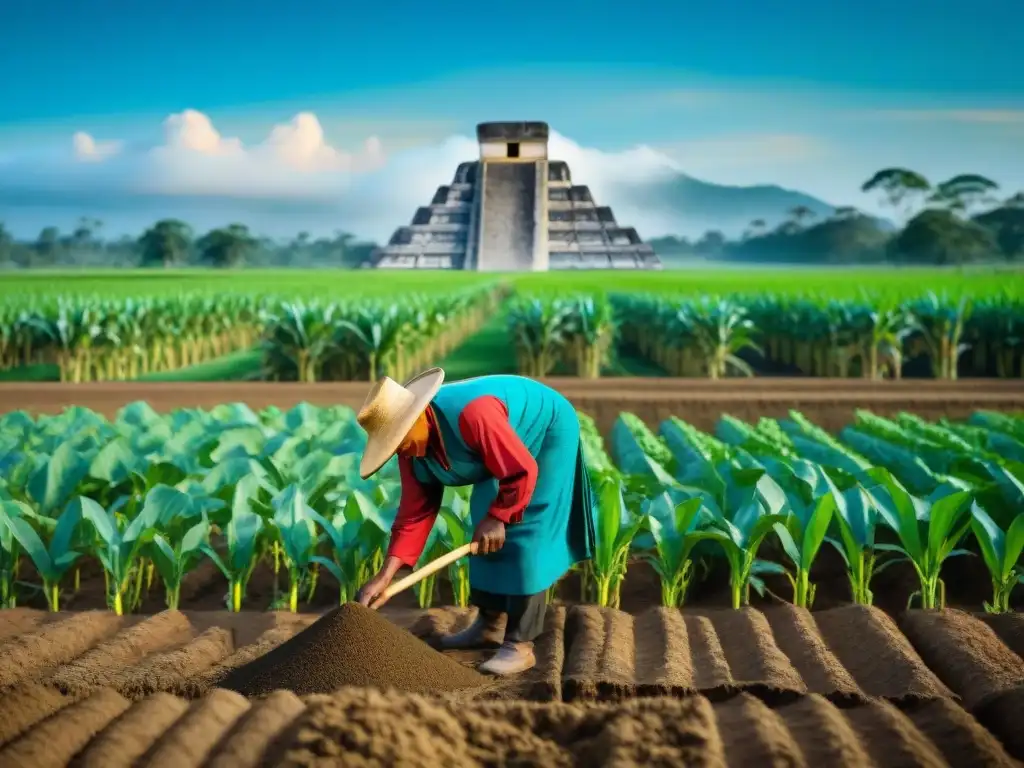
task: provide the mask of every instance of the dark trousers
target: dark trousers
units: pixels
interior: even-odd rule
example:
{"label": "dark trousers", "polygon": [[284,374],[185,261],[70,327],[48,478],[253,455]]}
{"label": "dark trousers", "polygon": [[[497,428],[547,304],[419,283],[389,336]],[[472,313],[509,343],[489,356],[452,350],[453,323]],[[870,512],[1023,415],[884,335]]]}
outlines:
{"label": "dark trousers", "polygon": [[546,609],[546,592],[529,595],[502,595],[471,588],[470,603],[478,607],[483,614],[507,614],[505,642],[533,642],[543,631]]}

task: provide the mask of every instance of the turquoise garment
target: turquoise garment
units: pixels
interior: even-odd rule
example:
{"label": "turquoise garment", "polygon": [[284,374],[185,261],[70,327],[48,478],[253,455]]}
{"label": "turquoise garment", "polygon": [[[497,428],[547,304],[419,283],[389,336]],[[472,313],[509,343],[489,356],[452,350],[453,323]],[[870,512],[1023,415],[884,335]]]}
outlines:
{"label": "turquoise garment", "polygon": [[432,457],[413,459],[414,470],[420,482],[456,486],[473,485],[470,512],[474,527],[487,515],[499,487],[476,452],[466,445],[459,428],[459,418],[465,405],[482,396],[494,396],[506,404],[510,424],[538,464],[538,476],[535,490],[520,523],[507,525],[505,546],[497,552],[469,558],[471,587],[501,595],[531,595],[548,589],[576,563],[591,558],[594,549],[595,503],[582,451],[579,422],[573,406],[558,392],[532,379],[496,374],[443,385],[432,402],[451,468],[446,469]]}

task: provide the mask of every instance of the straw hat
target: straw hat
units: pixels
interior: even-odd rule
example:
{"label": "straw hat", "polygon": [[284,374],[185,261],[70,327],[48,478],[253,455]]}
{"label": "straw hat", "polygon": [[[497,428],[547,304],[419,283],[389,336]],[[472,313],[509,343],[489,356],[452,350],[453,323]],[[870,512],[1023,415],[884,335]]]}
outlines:
{"label": "straw hat", "polygon": [[367,432],[368,438],[360,466],[360,475],[364,480],[377,472],[395,453],[417,420],[427,407],[444,381],[444,371],[436,366],[416,376],[402,386],[386,375],[374,384],[357,416],[358,423]]}

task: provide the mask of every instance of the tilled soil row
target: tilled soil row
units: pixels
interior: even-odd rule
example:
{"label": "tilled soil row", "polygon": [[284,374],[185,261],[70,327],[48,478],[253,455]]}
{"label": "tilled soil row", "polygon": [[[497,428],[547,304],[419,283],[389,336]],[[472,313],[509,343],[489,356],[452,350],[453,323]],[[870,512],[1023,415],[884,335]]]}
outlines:
{"label": "tilled soil row", "polygon": [[134,703],[104,688],[53,713],[0,748],[0,765],[37,768],[158,766],[230,768],[326,766],[339,764],[368,766],[473,766],[514,764],[524,766],[743,766],[747,765],[810,766],[1014,766],[1014,755],[952,700],[939,698],[900,706],[876,699],[841,708],[823,697],[811,694],[774,707],[747,693],[716,703],[703,696],[637,699],[615,705],[604,703],[444,702],[418,695],[345,688],[332,694],[301,697],[281,690],[254,702],[220,688],[192,703],[161,692]]}
{"label": "tilled soil row", "polygon": [[[1024,661],[1016,650],[1024,643],[1024,624],[1018,615],[980,618],[958,611],[908,613],[901,627],[880,609],[852,605],[813,613],[787,605],[761,610],[676,610],[653,607],[636,615],[592,606],[550,607],[545,632],[537,642],[538,666],[517,683],[522,698],[573,701],[617,701],[642,696],[679,696],[698,693],[717,700],[746,691],[768,701],[783,701],[814,693],[840,703],[882,698],[898,702],[944,698],[958,699],[971,710],[1024,685]],[[470,619],[470,612],[437,608],[418,620],[412,631],[427,637],[463,627]]]}
{"label": "tilled soil row", "polygon": [[[973,712],[1024,687],[1024,615],[981,617],[959,611],[909,612],[898,623],[876,608],[851,606],[815,612],[784,606],[740,611],[650,608],[635,615],[586,605],[550,606],[545,631],[536,644],[537,667],[519,678],[502,696],[544,701],[616,701],[642,696],[679,696],[699,693],[716,700],[747,692],[773,702],[816,693],[839,703],[881,698],[896,701],[954,698]],[[268,629],[239,644],[237,628],[210,625],[208,618],[169,610],[153,616],[120,619],[102,611],[57,616],[32,626],[21,610],[14,618],[29,630],[0,640],[0,691],[44,683],[75,699],[106,687],[134,700],[162,690],[193,699],[224,683],[233,671],[270,652],[316,620],[316,615],[224,615],[224,622],[260,622]],[[424,612],[393,613],[391,620],[425,639],[467,626],[474,614],[469,609],[439,608]]]}
{"label": "tilled soil row", "polygon": [[[1019,614],[980,617],[957,611],[907,613],[899,624],[877,609],[853,606],[811,613],[791,607],[739,611],[650,609],[634,615],[594,606],[550,607],[545,632],[537,643],[538,666],[501,689],[462,699],[462,705],[509,705],[508,698],[580,705],[615,702],[640,721],[658,729],[667,704],[638,705],[638,699],[683,698],[715,702],[714,712],[730,734],[746,728],[749,736],[730,749],[796,743],[803,754],[804,714],[835,729],[834,744],[876,760],[877,743],[849,738],[877,727],[900,735],[904,751],[920,741],[918,730],[934,743],[922,752],[906,752],[909,765],[932,750],[981,749],[972,729],[987,727],[1011,753],[1024,760],[1020,723],[1024,721],[1024,618]],[[21,632],[13,632],[0,614],[0,743],[13,751],[0,753],[0,765],[61,765],[89,745],[77,764],[101,765],[138,764],[200,765],[236,726],[246,733],[230,740],[229,760],[249,761],[300,711],[294,693],[274,693],[265,701],[251,701],[221,687],[233,671],[268,653],[317,619],[316,615],[223,615],[230,628],[210,625],[211,617],[168,611],[149,617],[115,617],[103,612],[50,616],[18,610],[10,616]],[[444,607],[423,613],[400,612],[392,620],[424,638],[468,625],[473,612]],[[960,712],[955,741],[927,713],[941,713],[942,724]],[[376,699],[364,699],[360,716],[372,734]],[[557,765],[587,758],[570,744]],[[245,621],[267,628],[259,636],[242,626]],[[471,743],[453,760],[473,760]],[[777,743],[780,717],[789,735]],[[253,707],[264,715],[250,723],[248,714]],[[740,759],[723,746],[726,763]],[[574,726],[589,732],[595,726],[589,721]],[[538,716],[548,723],[558,708]],[[241,633],[251,639],[246,645],[235,643]]]}

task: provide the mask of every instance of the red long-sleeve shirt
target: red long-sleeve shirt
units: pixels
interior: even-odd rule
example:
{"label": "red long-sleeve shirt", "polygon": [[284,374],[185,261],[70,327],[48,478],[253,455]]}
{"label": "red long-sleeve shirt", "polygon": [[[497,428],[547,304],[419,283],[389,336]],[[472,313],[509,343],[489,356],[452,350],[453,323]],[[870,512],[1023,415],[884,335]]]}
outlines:
{"label": "red long-sleeve shirt", "polygon": [[[463,408],[458,424],[460,434],[468,447],[478,453],[486,468],[499,483],[498,493],[488,513],[507,524],[519,523],[537,485],[537,463],[510,424],[506,405],[494,396],[482,396],[472,401]],[[403,456],[399,458],[401,484],[401,501],[392,532],[388,555],[398,558],[405,564],[413,568],[421,555],[440,508],[444,487],[440,484],[422,484],[415,476],[411,459]],[[447,467],[447,455],[432,410],[428,408],[427,414],[430,430],[427,452]]]}

